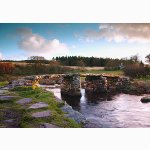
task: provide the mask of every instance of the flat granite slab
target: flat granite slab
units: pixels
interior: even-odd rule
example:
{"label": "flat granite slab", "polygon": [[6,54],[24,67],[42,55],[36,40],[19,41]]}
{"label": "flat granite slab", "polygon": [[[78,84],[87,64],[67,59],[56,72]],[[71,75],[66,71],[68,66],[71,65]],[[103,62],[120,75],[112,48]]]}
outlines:
{"label": "flat granite slab", "polygon": [[33,112],[32,117],[36,118],[40,118],[47,117],[51,116],[51,111],[49,110],[45,111],[43,111],[34,113]]}
{"label": "flat granite slab", "polygon": [[11,88],[7,87],[2,87],[1,90],[9,90]]}
{"label": "flat granite slab", "polygon": [[27,104],[31,102],[32,100],[32,98],[25,98],[18,100],[17,103],[20,104]]}
{"label": "flat granite slab", "polygon": [[8,90],[1,90],[0,88],[0,95],[2,95],[8,93]]}
{"label": "flat granite slab", "polygon": [[48,107],[48,104],[44,102],[39,102],[37,103],[36,103],[30,106],[29,109],[35,109],[44,108]]}
{"label": "flat granite slab", "polygon": [[2,95],[4,96],[0,96],[0,100],[5,101],[13,100],[19,96],[12,96]]}
{"label": "flat granite slab", "polygon": [[41,126],[41,128],[60,128],[58,126],[51,124],[47,123],[43,123]]}

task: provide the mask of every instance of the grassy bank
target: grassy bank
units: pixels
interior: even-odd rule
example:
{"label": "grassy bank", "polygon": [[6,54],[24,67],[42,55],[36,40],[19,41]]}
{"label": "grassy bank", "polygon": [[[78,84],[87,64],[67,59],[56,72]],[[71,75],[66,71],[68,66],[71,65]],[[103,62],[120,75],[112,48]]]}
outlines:
{"label": "grassy bank", "polygon": [[0,81],[0,88],[2,86],[6,86],[8,83],[8,81]]}
{"label": "grassy bank", "polygon": [[75,69],[67,71],[67,73],[79,73],[83,74],[87,73],[92,74],[100,74],[113,75],[123,75],[123,71],[119,70],[113,71],[99,70],[84,70]]}
{"label": "grassy bank", "polygon": [[[60,107],[65,104],[56,101],[54,96],[52,93],[45,91],[44,90],[40,88],[26,87],[18,87],[14,89],[8,94],[19,96],[19,98],[9,102],[0,101],[1,105],[0,106],[0,118],[1,118],[0,122],[0,126],[2,127],[6,127],[6,124],[1,120],[4,120],[9,119],[4,115],[8,113],[9,112],[11,112],[11,114],[15,114],[11,118],[16,120],[16,126],[14,127],[25,128],[32,128],[41,127],[39,126],[43,123],[50,123],[56,125],[60,127],[67,128],[71,128],[82,127],[73,120],[65,117],[63,112]],[[40,118],[36,119],[31,116],[33,114],[31,113],[42,111],[44,110],[50,110],[51,112],[51,116],[47,118]],[[28,109],[28,107],[32,104],[36,103],[39,102],[45,102],[48,104],[48,108],[36,109],[37,110],[32,109]],[[33,100],[31,103],[22,107],[22,106],[16,103],[17,100],[22,98],[32,98]]]}

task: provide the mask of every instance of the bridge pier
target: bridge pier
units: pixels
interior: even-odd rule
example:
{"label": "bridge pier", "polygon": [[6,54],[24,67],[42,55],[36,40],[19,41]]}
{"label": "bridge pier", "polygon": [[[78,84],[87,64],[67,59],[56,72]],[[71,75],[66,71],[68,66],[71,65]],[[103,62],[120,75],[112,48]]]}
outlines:
{"label": "bridge pier", "polygon": [[73,96],[81,96],[80,87],[81,87],[80,80],[80,75],[78,74],[69,74],[61,76],[63,77],[61,87],[61,94]]}
{"label": "bridge pier", "polygon": [[85,92],[88,93],[106,93],[107,91],[107,78],[100,75],[88,75],[87,77],[86,75],[85,82],[86,80]]}

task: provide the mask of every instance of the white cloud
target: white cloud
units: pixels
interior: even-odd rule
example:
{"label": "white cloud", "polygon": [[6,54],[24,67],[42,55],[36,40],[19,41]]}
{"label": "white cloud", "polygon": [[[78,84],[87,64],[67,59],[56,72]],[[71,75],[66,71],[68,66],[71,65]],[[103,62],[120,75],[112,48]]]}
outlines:
{"label": "white cloud", "polygon": [[0,53],[0,60],[2,60],[2,53]]}
{"label": "white cloud", "polygon": [[104,39],[108,41],[122,42],[123,41],[133,42],[146,43],[150,42],[150,24],[100,24],[99,26],[99,30],[97,31],[93,30],[89,30],[84,33],[84,35],[83,35],[86,40],[93,40]]}
{"label": "white cloud", "polygon": [[40,55],[48,58],[51,57],[53,56],[51,55],[57,55],[57,54],[61,55],[61,54],[65,55],[68,51],[68,48],[66,44],[62,43],[57,39],[55,39],[49,40],[38,34],[36,34],[32,33],[32,30],[27,28],[21,28],[17,30],[17,33],[21,36],[21,40],[19,42],[19,47],[24,50],[30,55]]}

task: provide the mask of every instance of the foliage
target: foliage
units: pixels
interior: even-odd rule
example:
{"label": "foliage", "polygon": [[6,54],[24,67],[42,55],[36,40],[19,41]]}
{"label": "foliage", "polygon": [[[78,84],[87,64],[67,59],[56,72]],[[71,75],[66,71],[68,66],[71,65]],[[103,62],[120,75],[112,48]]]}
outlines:
{"label": "foliage", "polygon": [[150,54],[149,54],[145,57],[146,59],[146,63],[147,61],[150,65]]}
{"label": "foliage", "polygon": [[134,77],[132,78],[137,78],[148,77],[150,73],[150,67],[146,67],[142,65],[136,64],[131,64],[133,65],[129,65],[124,68],[124,74],[127,76]]}
{"label": "foliage", "polygon": [[15,68],[16,67],[12,64],[14,63],[6,62],[0,62],[0,74],[11,74]]}
{"label": "foliage", "polygon": [[66,66],[78,66],[79,64],[79,62],[81,62],[85,65],[83,66],[87,66],[94,67],[92,66],[108,67],[119,67],[119,66],[122,62],[124,65],[131,64],[132,64],[139,61],[138,58],[138,56],[134,55],[136,56],[132,56],[130,59],[124,58],[126,59],[119,59],[105,58],[89,57],[73,56],[68,56],[56,57],[55,60],[60,62],[62,64]]}

